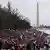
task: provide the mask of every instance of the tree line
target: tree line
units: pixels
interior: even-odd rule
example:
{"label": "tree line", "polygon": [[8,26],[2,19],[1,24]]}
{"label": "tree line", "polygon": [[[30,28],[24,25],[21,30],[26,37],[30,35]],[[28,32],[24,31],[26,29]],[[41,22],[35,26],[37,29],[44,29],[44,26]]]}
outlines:
{"label": "tree line", "polygon": [[24,20],[22,20],[19,16],[17,12],[17,8],[15,11],[15,9],[11,10],[11,6],[10,2],[8,2],[8,6],[7,7],[9,8],[4,7],[2,8],[0,4],[0,29],[9,29],[10,27],[10,31],[12,29],[16,29],[14,30],[19,29],[26,29],[31,28],[30,23],[28,21]]}

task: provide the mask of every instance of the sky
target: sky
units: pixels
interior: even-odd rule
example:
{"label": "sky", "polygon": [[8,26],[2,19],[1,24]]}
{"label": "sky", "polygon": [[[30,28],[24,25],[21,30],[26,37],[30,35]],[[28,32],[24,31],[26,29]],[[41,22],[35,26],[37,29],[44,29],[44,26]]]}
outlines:
{"label": "sky", "polygon": [[12,2],[11,3],[11,5],[13,8],[17,8],[19,10],[20,14],[22,14],[24,16],[29,18],[32,26],[34,26],[34,23],[36,25],[37,14],[36,16],[37,12],[37,1],[38,1],[39,5],[39,24],[50,25],[50,0],[5,0],[4,1],[2,0],[0,2],[0,4],[3,4],[3,6],[7,6],[8,1]]}

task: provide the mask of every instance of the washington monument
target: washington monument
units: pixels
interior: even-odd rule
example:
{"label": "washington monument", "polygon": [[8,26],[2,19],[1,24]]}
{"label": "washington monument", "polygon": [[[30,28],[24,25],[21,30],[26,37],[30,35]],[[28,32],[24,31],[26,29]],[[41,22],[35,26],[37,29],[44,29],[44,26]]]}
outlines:
{"label": "washington monument", "polygon": [[39,27],[39,3],[37,1],[37,27]]}

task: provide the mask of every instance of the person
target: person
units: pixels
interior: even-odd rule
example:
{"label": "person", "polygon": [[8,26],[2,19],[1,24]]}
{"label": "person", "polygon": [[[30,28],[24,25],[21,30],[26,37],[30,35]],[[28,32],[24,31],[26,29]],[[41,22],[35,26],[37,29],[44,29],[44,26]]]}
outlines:
{"label": "person", "polygon": [[20,46],[20,50],[23,50],[23,48],[24,47]]}
{"label": "person", "polygon": [[40,49],[39,43],[38,45],[36,45],[37,50],[41,50]]}
{"label": "person", "polygon": [[18,46],[16,46],[16,50],[18,50]]}
{"label": "person", "polygon": [[40,50],[43,50],[44,45],[41,43],[40,44]]}
{"label": "person", "polygon": [[49,50],[50,50],[50,43],[49,45]]}
{"label": "person", "polygon": [[40,48],[40,50],[43,50],[43,48]]}
{"label": "person", "polygon": [[43,50],[46,50],[46,46],[44,46]]}
{"label": "person", "polygon": [[13,46],[12,44],[11,50],[15,50],[14,44]]}
{"label": "person", "polygon": [[1,50],[2,46],[2,41],[0,39],[0,50]]}
{"label": "person", "polygon": [[27,47],[26,45],[27,50],[34,50],[35,49],[35,45],[34,45],[32,40],[28,42]]}
{"label": "person", "polygon": [[44,44],[44,45],[46,48],[46,50],[48,50],[49,49],[49,45],[48,44]]}
{"label": "person", "polygon": [[20,46],[18,46],[17,50],[20,50]]}
{"label": "person", "polygon": [[17,50],[18,47],[16,43],[15,46],[14,44],[15,50]]}
{"label": "person", "polygon": [[36,44],[34,42],[33,44],[33,48],[34,46],[33,50],[35,50],[35,48]]}
{"label": "person", "polygon": [[26,47],[28,49],[26,50],[31,50],[29,42]]}

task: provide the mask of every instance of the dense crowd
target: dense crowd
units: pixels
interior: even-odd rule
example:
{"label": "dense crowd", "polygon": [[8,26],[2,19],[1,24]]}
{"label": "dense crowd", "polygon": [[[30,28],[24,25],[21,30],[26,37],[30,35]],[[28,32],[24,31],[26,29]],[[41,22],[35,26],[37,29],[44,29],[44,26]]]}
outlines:
{"label": "dense crowd", "polygon": [[[3,49],[6,49],[6,50],[50,50],[50,44],[47,43],[47,40],[45,41],[45,38],[43,37],[43,34],[41,32],[38,32],[35,30],[33,31],[33,34],[32,31],[21,31],[17,33],[20,33],[19,37],[15,38],[14,37],[10,37],[10,36],[7,39],[2,39],[2,38],[0,38],[0,50],[2,49],[3,50]],[[21,32],[21,33],[20,32]],[[24,33],[23,33],[24,32]],[[41,33],[41,34],[40,33]]]}
{"label": "dense crowd", "polygon": [[46,43],[48,42],[44,42],[42,45],[41,43],[37,44],[36,41],[37,40],[30,40],[25,44],[27,45],[23,44],[16,44],[18,43],[16,39],[14,39],[2,40],[0,37],[0,50],[2,49],[3,50],[50,50],[50,45],[48,44]]}

